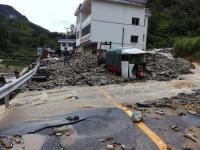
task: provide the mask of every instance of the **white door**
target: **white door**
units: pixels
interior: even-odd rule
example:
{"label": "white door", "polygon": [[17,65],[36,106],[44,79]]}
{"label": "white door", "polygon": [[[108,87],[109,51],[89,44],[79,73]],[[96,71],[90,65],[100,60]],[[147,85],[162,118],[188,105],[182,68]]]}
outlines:
{"label": "white door", "polygon": [[121,61],[121,67],[122,73],[122,77],[128,78],[129,74],[129,62],[127,61]]}

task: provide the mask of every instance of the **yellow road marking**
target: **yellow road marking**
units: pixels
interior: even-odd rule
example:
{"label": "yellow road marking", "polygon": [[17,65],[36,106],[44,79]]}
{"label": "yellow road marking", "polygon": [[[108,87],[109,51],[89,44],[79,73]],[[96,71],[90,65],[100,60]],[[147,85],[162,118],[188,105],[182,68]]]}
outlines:
{"label": "yellow road marking", "polygon": [[[169,148],[165,142],[155,133],[146,125],[145,124],[144,122],[140,122],[135,124],[152,140],[157,146],[160,150],[169,150]],[[130,118],[131,116],[132,118],[133,112],[126,107],[125,107],[121,104],[116,102],[114,98],[103,89],[99,88],[98,90],[109,100],[118,108],[122,110],[127,113],[127,114]]]}

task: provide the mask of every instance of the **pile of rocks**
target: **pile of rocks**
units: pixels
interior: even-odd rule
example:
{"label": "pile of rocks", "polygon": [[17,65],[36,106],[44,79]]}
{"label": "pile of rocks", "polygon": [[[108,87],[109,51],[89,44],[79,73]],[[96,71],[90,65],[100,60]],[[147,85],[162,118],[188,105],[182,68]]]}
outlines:
{"label": "pile of rocks", "polygon": [[[193,92],[189,94],[183,93],[181,93],[176,96],[174,96],[170,98],[165,97],[158,100],[152,101],[147,101],[139,102],[135,104],[122,104],[125,106],[131,108],[137,108],[141,107],[146,108],[154,107],[169,108],[174,110],[177,109],[185,110],[185,112],[187,112],[193,115],[199,115],[200,117],[200,90],[193,90]],[[181,111],[180,115],[183,114]]]}
{"label": "pile of rocks", "polygon": [[186,60],[180,58],[172,59],[158,53],[156,54],[148,54],[147,61],[146,71],[147,79],[152,80],[166,81],[177,78],[179,75],[183,74],[187,74],[191,73],[191,69],[194,69],[195,67],[193,64]]}
{"label": "pile of rocks", "polygon": [[[105,67],[105,65],[98,65],[97,57],[94,55],[89,55],[89,54],[76,59],[72,59],[70,63],[70,66],[67,65],[65,66],[62,59],[56,63],[52,64],[47,64],[46,69],[49,75],[48,76],[48,81],[46,82],[30,82],[29,84],[25,85],[23,89],[36,90],[51,89],[57,87],[67,86],[72,85],[78,85],[76,86],[83,85],[87,85],[91,86],[98,85],[104,85],[111,84],[122,83],[127,81],[127,79],[124,79],[108,71]],[[43,74],[45,74],[44,71],[44,67],[43,70]]]}
{"label": "pile of rocks", "polygon": [[[194,143],[198,143],[200,139],[200,128],[199,124],[200,110],[200,90],[193,90],[193,92],[189,94],[183,93],[181,93],[176,96],[174,96],[170,98],[162,98],[158,100],[152,101],[145,101],[134,103],[127,103],[123,104],[124,106],[129,108],[130,110],[134,110],[133,119],[133,121],[138,122],[143,121],[141,120],[147,121],[147,120],[155,124],[157,122],[162,122],[162,124],[158,124],[157,128],[156,125],[154,128],[161,131],[166,133],[170,131],[170,127],[174,132],[175,133],[179,132],[179,136],[181,135],[189,141],[185,142],[188,144],[183,145],[183,150],[194,150],[193,145],[190,145],[190,142]],[[164,128],[160,128],[161,125]]]}
{"label": "pile of rocks", "polygon": [[23,139],[21,135],[7,136],[9,137],[3,136],[1,134],[0,139],[0,149],[9,149],[13,148],[13,146],[17,144],[21,144],[23,141]]}
{"label": "pile of rocks", "polygon": [[160,99],[160,102],[163,103],[167,103],[167,104],[176,106],[178,104],[182,105],[188,112],[189,113],[193,114],[194,115],[200,115],[200,90],[193,90],[193,92],[191,94],[181,93],[176,96],[169,98],[168,100],[166,97],[164,101],[164,99]]}
{"label": "pile of rocks", "polygon": [[[47,64],[46,66],[42,68],[42,74],[45,74],[45,70],[47,71],[48,77],[47,81],[43,82],[32,82],[26,85],[25,85],[23,89],[34,90],[52,89],[56,87],[59,87],[73,85],[90,85],[88,86],[100,85],[115,84],[127,82],[132,82],[136,80],[130,79],[125,79],[108,71],[105,67],[105,65],[98,65],[97,56],[88,54],[83,56],[82,56],[77,59],[72,59],[69,66],[65,66],[62,60],[61,60],[56,63]],[[160,54],[148,54],[147,60],[147,64],[146,79],[153,80],[170,80],[175,78],[181,74],[190,73],[190,69],[194,67],[190,62],[180,59],[173,60],[164,56]]]}

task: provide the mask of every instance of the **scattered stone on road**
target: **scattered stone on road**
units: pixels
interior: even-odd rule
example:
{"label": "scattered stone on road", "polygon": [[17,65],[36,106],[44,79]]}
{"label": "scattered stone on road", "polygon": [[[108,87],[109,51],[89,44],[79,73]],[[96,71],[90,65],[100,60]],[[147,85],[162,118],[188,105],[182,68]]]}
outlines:
{"label": "scattered stone on road", "polygon": [[180,130],[180,129],[177,125],[173,125],[171,126],[170,126],[172,130],[176,131],[177,132],[181,131]]}
{"label": "scattered stone on road", "polygon": [[75,115],[76,116],[70,116],[66,118],[66,120],[73,121],[78,121],[79,120],[79,116]]}
{"label": "scattered stone on road", "polygon": [[13,143],[12,139],[8,138],[0,138],[0,144],[6,148],[9,149],[13,147]]}
{"label": "scattered stone on road", "polygon": [[166,114],[162,111],[155,111],[155,114],[161,115],[165,115]]}
{"label": "scattered stone on road", "polygon": [[146,101],[147,102],[139,102],[135,104],[139,107],[151,107],[152,106],[151,103]]}
{"label": "scattered stone on road", "polygon": [[184,137],[189,139],[193,141],[193,142],[197,142],[197,140],[194,136],[194,135],[188,132],[186,132],[185,134],[184,132]]}
{"label": "scattered stone on road", "polygon": [[183,148],[183,150],[192,150],[194,149],[188,146],[184,145]]}
{"label": "scattered stone on road", "polygon": [[114,150],[114,145],[112,144],[108,144],[106,148],[109,150]]}
{"label": "scattered stone on road", "polygon": [[197,115],[197,112],[196,111],[188,110],[188,113],[193,115]]}
{"label": "scattered stone on road", "polygon": [[134,123],[135,121],[137,123],[142,121],[143,120],[143,116],[141,112],[139,111],[135,112],[134,111],[132,118]]}
{"label": "scattered stone on road", "polygon": [[66,136],[71,136],[74,132],[72,129],[66,126],[61,126],[63,127],[55,128],[53,130],[54,135],[59,136],[65,135]]}

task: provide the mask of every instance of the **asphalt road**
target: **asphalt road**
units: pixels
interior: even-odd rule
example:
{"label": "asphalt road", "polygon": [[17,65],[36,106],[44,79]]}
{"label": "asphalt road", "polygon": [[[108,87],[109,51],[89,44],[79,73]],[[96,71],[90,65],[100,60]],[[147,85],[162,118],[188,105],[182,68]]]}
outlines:
{"label": "asphalt road", "polygon": [[[160,98],[174,96],[181,92],[191,92],[191,89],[200,88],[200,75],[199,77],[200,68],[194,69],[195,74],[184,76],[185,80],[181,81],[177,80],[166,82],[150,81],[131,84],[111,85],[100,87],[66,87],[59,89],[44,91],[25,92],[18,95],[11,101],[11,106],[6,112],[3,106],[0,107],[0,135],[11,136],[22,135],[21,141],[17,144],[13,141],[13,149],[35,149],[56,150],[65,149],[92,150],[105,149],[114,145],[115,149],[122,149],[122,147],[131,148],[138,150],[148,150],[167,149],[167,147],[178,150],[182,150],[184,146],[189,146],[195,150],[200,150],[200,131],[200,120],[198,116],[188,114],[182,117],[178,116],[176,111],[170,110],[164,110],[167,115],[158,116],[154,115],[154,108],[151,108],[149,113],[145,114],[143,123],[132,123],[131,114],[135,114],[135,110],[129,110],[121,106],[122,103],[133,103],[146,100],[154,100]],[[184,134],[187,130],[194,134],[196,141],[184,137]],[[79,116],[79,120],[68,120],[67,117],[76,115]],[[181,131],[175,131],[171,129],[172,124],[178,126]],[[1,150],[5,147],[1,145]]]}

